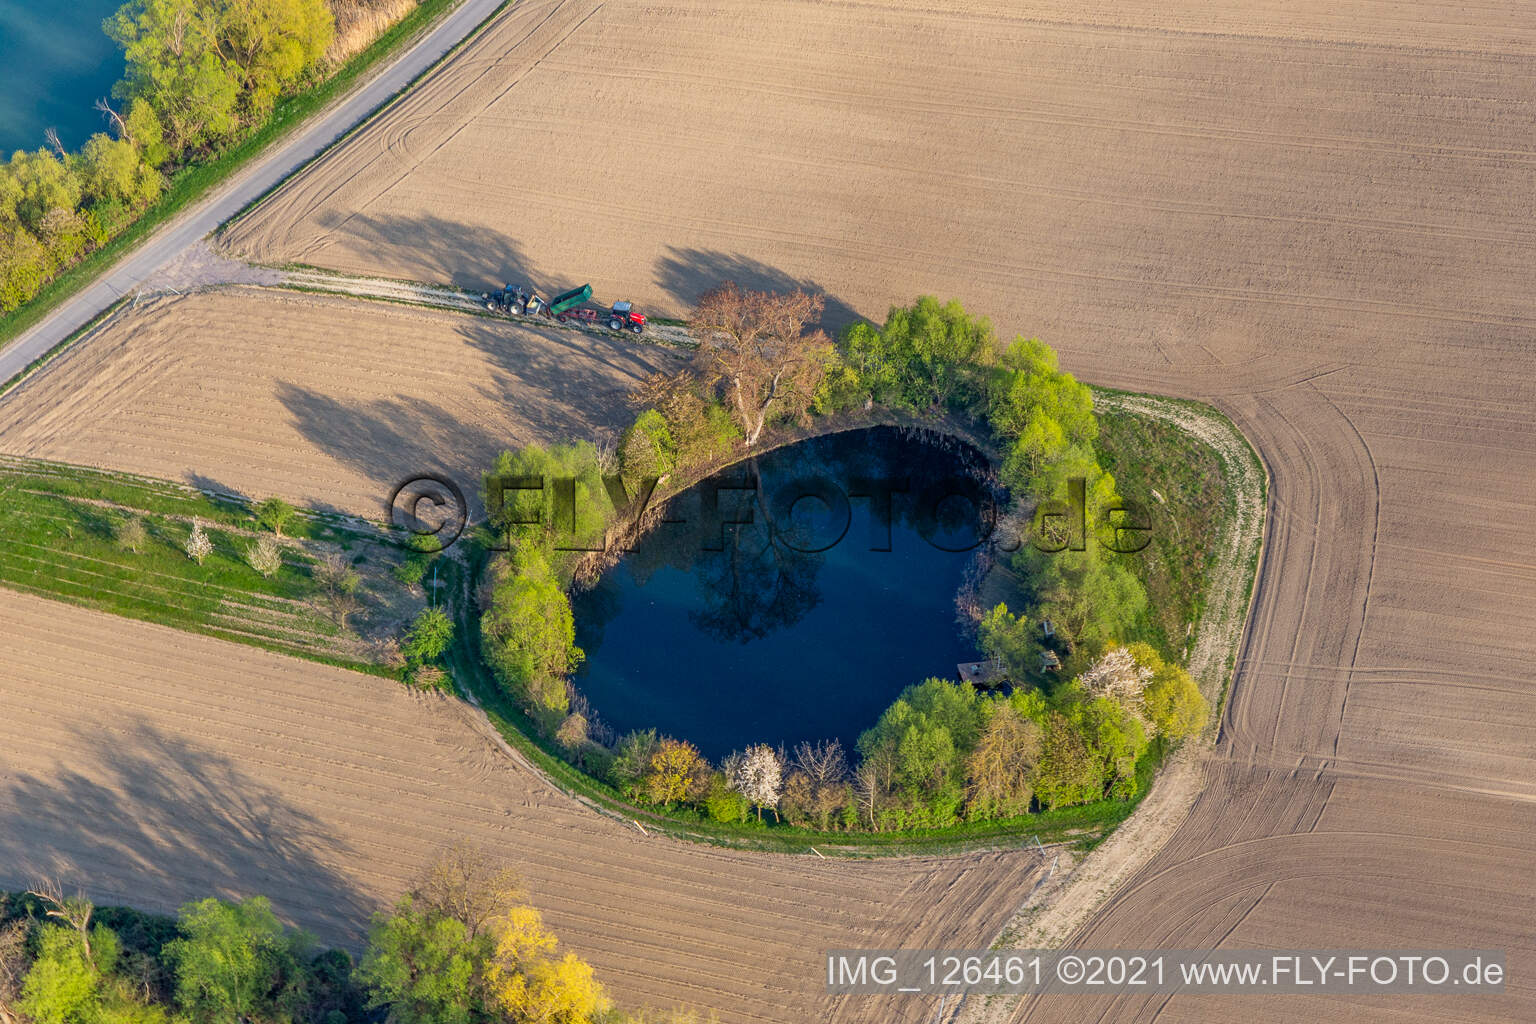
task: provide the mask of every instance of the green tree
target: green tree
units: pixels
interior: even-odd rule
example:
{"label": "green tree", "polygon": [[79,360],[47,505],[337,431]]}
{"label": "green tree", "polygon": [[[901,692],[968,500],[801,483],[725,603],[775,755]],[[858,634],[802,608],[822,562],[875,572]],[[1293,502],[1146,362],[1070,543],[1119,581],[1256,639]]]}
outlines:
{"label": "green tree", "polygon": [[240,73],[220,56],[220,4],[206,0],[131,0],[103,23],[106,33],[123,47],[127,64],[125,78],[113,91],[124,99],[145,101],[153,110],[161,126],[164,143],[175,156],[228,139],[239,125],[238,110],[242,83]]}
{"label": "green tree", "polygon": [[1047,810],[1098,800],[1104,792],[1102,763],[1090,746],[1078,723],[1053,710],[1045,719],[1035,783],[1035,795]]}
{"label": "green tree", "polygon": [[551,566],[570,565],[581,549],[599,546],[616,513],[604,482],[596,447],[589,442],[544,446],[535,444],[513,451],[503,451],[484,478],[484,498],[491,522],[518,549],[537,548]]}
{"label": "green tree", "polygon": [[144,97],[135,97],[129,104],[127,115],[124,119],[125,137],[140,150],[144,164],[151,168],[157,168],[166,162],[170,154],[162,123],[152,104]]}
{"label": "green tree", "polygon": [[1056,353],[1038,339],[1017,338],[1000,357],[1000,373],[995,377],[989,396],[989,414],[994,430],[1004,438],[1017,439],[1025,435],[1033,425],[1048,424],[1061,445],[1089,445],[1098,435],[1098,424],[1093,412],[1091,391],[1070,374],[1060,370]]}
{"label": "green tree", "polygon": [[116,937],[109,929],[98,926],[93,930],[90,953],[80,933],[62,926],[49,925],[41,928],[38,938],[38,954],[24,981],[19,1009],[37,1024],[92,1024],[100,1014],[102,1001],[102,975],[114,965],[118,949]]}
{"label": "green tree", "polygon": [[443,610],[429,607],[418,615],[406,636],[403,648],[408,658],[417,663],[432,662],[441,656],[453,642],[453,622]]}
{"label": "green tree", "polygon": [[971,688],[932,678],[907,689],[858,740],[858,748],[867,768],[876,771],[880,787],[898,793],[906,811],[916,815],[909,824],[945,824],[953,821],[963,800],[964,756],[978,741],[985,716],[980,700]]}
{"label": "green tree", "polygon": [[8,169],[11,182],[7,204],[20,222],[46,243],[47,229],[43,220],[52,213],[74,214],[83,196],[83,185],[79,175],[69,163],[47,150],[40,149],[35,151],[19,151],[12,155]]}
{"label": "green tree", "polygon": [[631,731],[619,739],[613,761],[609,767],[609,777],[616,787],[630,799],[637,799],[642,795],[644,778],[649,768],[651,758],[660,746],[660,737],[656,729]]}
{"label": "green tree", "polygon": [[1012,614],[1005,603],[1000,603],[984,615],[978,627],[978,638],[981,649],[986,656],[1001,666],[1007,678],[1015,682],[1021,682],[1038,667],[1042,645],[1025,617]]}
{"label": "green tree", "polygon": [[100,201],[115,202],[131,208],[144,206],[158,197],[163,186],[163,177],[145,162],[139,149],[126,139],[115,139],[97,132],[85,143],[80,156],[81,175],[84,192]]}
{"label": "green tree", "polygon": [[498,561],[493,569],[491,602],[481,621],[486,658],[511,696],[542,714],[551,728],[570,709],[565,676],[579,664],[583,653],[575,644],[574,620],[567,595],[538,551],[520,551]]}
{"label": "green tree", "polygon": [[298,83],[306,71],[319,61],[334,37],[334,22],[329,6],[322,0],[215,0],[220,34],[219,51],[238,72],[246,117],[256,121],[268,115],[278,96]]}
{"label": "green tree", "polygon": [[978,368],[991,360],[996,341],[988,320],[969,316],[957,300],[941,304],[935,296],[922,296],[910,307],[892,307],[882,328],[877,331],[865,325],[856,325],[844,333],[843,361],[858,376],[875,403],[924,411],[948,408],[970,399],[978,383]]}
{"label": "green tree", "polygon": [[1142,720],[1129,708],[1117,701],[1101,697],[1082,703],[1082,727],[1102,765],[1101,772],[1111,794],[1124,800],[1135,795],[1138,789],[1135,765],[1148,747],[1149,741]]}
{"label": "green tree", "polygon": [[1052,620],[1057,632],[1075,646],[1097,647],[1131,633],[1147,605],[1145,590],[1129,568],[1123,555],[1107,554],[1091,544],[1081,551],[1042,552],[1028,544],[1015,555],[1014,568],[1029,581],[1034,595],[1034,615]]}
{"label": "green tree", "polygon": [[1209,710],[1208,704],[1186,669],[1181,666],[1165,663],[1155,650],[1145,643],[1137,643],[1129,646],[1130,653],[1137,663],[1151,670],[1153,674],[1143,689],[1142,700],[1151,724],[1158,735],[1175,741],[1198,732],[1205,723]]}
{"label": "green tree", "polygon": [[0,313],[10,312],[35,295],[52,272],[53,266],[46,250],[34,235],[18,223],[7,225],[0,220]]}
{"label": "green tree", "polygon": [[296,988],[301,990],[304,980],[295,952],[303,937],[289,935],[272,911],[269,900],[259,896],[235,903],[209,898],[182,907],[179,918],[181,937],[165,945],[166,960],[176,968],[176,1003],[192,1020],[216,1024],[259,1017],[271,1019],[291,1009]]}
{"label": "green tree", "polygon": [[284,529],[297,513],[294,507],[280,497],[275,496],[266,499],[255,506],[254,513],[259,525],[270,530],[278,537],[282,537]]}
{"label": "green tree", "polygon": [[357,970],[357,978],[369,989],[371,1007],[389,1007],[389,1020],[395,1024],[469,1024],[482,1001],[477,980],[490,951],[489,936],[473,939],[462,921],[419,907],[409,894],[399,902],[392,913],[376,915],[369,939],[369,946]]}

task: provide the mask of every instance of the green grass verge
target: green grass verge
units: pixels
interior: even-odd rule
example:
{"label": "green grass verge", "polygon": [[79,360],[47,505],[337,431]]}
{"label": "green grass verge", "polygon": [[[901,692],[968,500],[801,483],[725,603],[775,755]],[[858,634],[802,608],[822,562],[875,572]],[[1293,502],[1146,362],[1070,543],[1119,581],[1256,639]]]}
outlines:
{"label": "green grass verge", "polygon": [[[329,644],[341,631],[312,605],[319,595],[310,547],[323,543],[329,549],[359,549],[357,557],[376,561],[368,576],[382,579],[392,566],[379,554],[396,550],[339,522],[312,514],[296,516],[284,534],[299,542],[286,548],[281,569],[266,579],[244,560],[257,526],[247,501],[215,496],[164,481],[29,460],[5,460],[0,463],[0,503],[7,515],[7,543],[0,546],[0,585],[110,613],[239,642],[370,673],[395,675],[374,663],[334,653]],[[192,518],[203,520],[214,549],[200,565],[188,557],[184,547]],[[118,543],[118,526],[135,516],[145,525],[146,539],[136,552]],[[364,586],[364,610],[373,595]]]}
{"label": "green grass verge", "polygon": [[1103,467],[1115,478],[1121,496],[1141,503],[1151,514],[1147,547],[1138,553],[1115,556],[1126,560],[1144,587],[1149,600],[1136,629],[1139,638],[1154,645],[1168,658],[1185,661],[1192,646],[1194,629],[1202,615],[1217,549],[1217,540],[1231,513],[1227,473],[1215,450],[1166,421],[1121,410],[1100,411],[1101,430],[1096,446]]}
{"label": "green grass verge", "polygon": [[411,43],[459,0],[421,0],[416,7],[328,77],[308,89],[280,100],[267,120],[253,132],[206,161],[187,166],[173,176],[161,197],[112,240],[48,282],[34,297],[0,321],[0,347],[38,323],[65,300],[91,282],[163,224],[247,164],[269,146],[285,138],[311,116],[342,95],[363,76]]}
{"label": "green grass verge", "polygon": [[[825,832],[772,823],[735,825],[715,822],[692,810],[669,810],[630,803],[616,789],[566,761],[553,743],[541,736],[534,722],[503,693],[480,655],[478,619],[465,599],[454,602],[455,640],[446,660],[455,682],[478,702],[502,737],[567,794],[612,817],[641,824],[647,831],[719,846],[808,855],[813,847],[824,855],[865,856],[953,853],[976,849],[1033,845],[1036,836],[1041,843],[1068,842],[1091,845],[1099,841],[1134,810],[1156,772],[1158,756],[1144,757],[1138,769],[1139,797],[1125,801],[1109,800],[1006,820],[958,824],[949,828],[884,832]],[[471,568],[450,560],[449,593],[469,594]]]}

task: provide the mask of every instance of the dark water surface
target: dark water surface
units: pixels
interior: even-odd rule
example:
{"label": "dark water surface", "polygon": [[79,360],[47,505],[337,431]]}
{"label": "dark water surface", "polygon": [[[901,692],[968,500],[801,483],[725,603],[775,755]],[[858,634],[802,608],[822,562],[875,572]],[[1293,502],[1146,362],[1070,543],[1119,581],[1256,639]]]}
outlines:
{"label": "dark water surface", "polygon": [[101,22],[119,8],[124,0],[74,0],[64,3],[35,0],[0,0],[0,158],[8,159],[13,150],[43,148],[45,129],[55,127],[65,147],[76,151],[93,132],[109,130],[101,114],[93,108],[96,98],[110,98],[112,85],[124,76],[122,51],[102,32]]}
{"label": "dark water surface", "polygon": [[[972,479],[982,460],[974,451],[922,441],[887,427],[824,437],[775,451],[750,464],[734,467],[673,500],[668,517],[687,521],[659,525],[591,590],[574,598],[578,642],[588,656],[575,681],[602,721],[622,732],[647,726],[692,741],[713,759],[754,742],[791,745],[802,740],[839,738],[847,749],[904,687],[930,676],[954,677],[956,663],[975,656],[956,625],[955,598],[974,552],[942,549],[973,547],[979,532],[976,505],[969,496],[937,500],[944,493],[978,490]],[[851,496],[905,483],[908,491],[890,495],[889,542],[874,509],[880,499]],[[751,516],[751,526],[719,526],[719,522]],[[708,514],[711,492],[719,515]]]}

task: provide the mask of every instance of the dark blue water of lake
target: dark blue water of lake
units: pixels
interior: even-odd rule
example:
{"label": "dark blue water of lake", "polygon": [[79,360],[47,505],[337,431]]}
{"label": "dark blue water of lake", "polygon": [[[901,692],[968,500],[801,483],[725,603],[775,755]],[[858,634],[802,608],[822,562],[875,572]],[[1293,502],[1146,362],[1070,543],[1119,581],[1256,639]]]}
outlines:
{"label": "dark blue water of lake", "polygon": [[96,98],[110,98],[112,85],[124,76],[122,52],[101,30],[102,21],[120,7],[124,0],[74,0],[70,3],[41,3],[36,0],[0,0],[0,158],[8,158],[15,149],[35,149],[45,146],[44,131],[52,126],[68,149],[77,150],[93,132],[109,130],[101,114],[93,108]]}
{"label": "dark blue water of lake", "polygon": [[[982,529],[975,475],[983,463],[974,449],[922,440],[887,427],[822,437],[781,449],[727,471],[673,500],[667,518],[686,520],[657,526],[590,590],[573,597],[578,642],[588,656],[574,680],[601,721],[621,732],[650,727],[693,742],[714,760],[754,742],[791,746],[799,741],[838,738],[848,750],[903,688],[931,676],[954,678],[957,663],[976,657],[957,625],[955,600]],[[889,494],[890,517],[876,514],[885,485],[907,490]],[[751,525],[719,525],[725,521],[751,518]]]}

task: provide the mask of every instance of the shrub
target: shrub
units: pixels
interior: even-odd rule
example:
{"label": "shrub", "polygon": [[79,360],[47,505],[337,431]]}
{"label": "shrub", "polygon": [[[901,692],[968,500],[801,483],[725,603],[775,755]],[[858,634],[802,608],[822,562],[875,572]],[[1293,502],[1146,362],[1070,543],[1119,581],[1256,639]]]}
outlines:
{"label": "shrub", "polygon": [[744,795],[729,786],[723,774],[715,773],[711,780],[708,792],[704,801],[704,807],[710,818],[716,822],[729,823],[739,823],[747,820],[751,812],[751,804]]}
{"label": "shrub", "polygon": [[251,567],[265,578],[270,578],[280,570],[282,562],[281,555],[281,546],[275,536],[262,536],[246,550],[246,560]]}
{"label": "shrub", "polygon": [[435,661],[449,648],[453,638],[453,622],[441,609],[429,608],[423,610],[416,618],[402,645],[405,654],[413,663],[424,663]]}
{"label": "shrub", "polygon": [[409,556],[391,570],[392,576],[402,584],[408,587],[414,587],[420,584],[425,575],[431,560],[419,554]]}
{"label": "shrub", "polygon": [[449,678],[448,674],[440,667],[433,665],[420,665],[410,674],[410,682],[415,688],[431,691],[446,691],[451,689]]}
{"label": "shrub", "polygon": [[116,524],[116,541],[119,547],[134,554],[138,554],[148,541],[148,531],[141,517],[132,516]]}
{"label": "shrub", "polygon": [[665,418],[656,409],[647,409],[639,415],[634,423],[624,434],[620,443],[620,458],[623,474],[632,481],[650,477],[659,478],[670,474],[676,465],[677,447]]}

